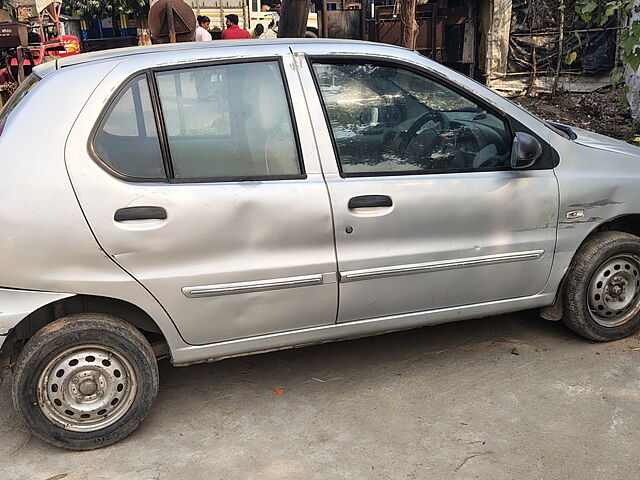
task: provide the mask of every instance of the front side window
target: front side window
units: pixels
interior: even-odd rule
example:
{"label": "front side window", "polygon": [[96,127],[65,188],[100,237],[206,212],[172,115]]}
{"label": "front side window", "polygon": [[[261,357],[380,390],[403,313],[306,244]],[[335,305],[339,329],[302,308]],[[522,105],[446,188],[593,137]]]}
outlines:
{"label": "front side window", "polygon": [[342,172],[347,175],[428,173],[432,172],[467,171],[506,168],[510,159],[511,136],[505,122],[478,104],[438,83],[414,72],[397,67],[372,64],[344,64],[314,63],[313,66],[334,138]]}
{"label": "front side window", "polygon": [[274,61],[264,62],[219,65],[158,72],[156,76],[159,96],[165,124],[170,155],[176,179],[191,180],[217,179],[222,180],[258,178],[273,179],[302,175],[295,134],[284,84],[278,63]]}
{"label": "front side window", "polygon": [[110,107],[96,132],[93,143],[95,152],[100,160],[117,172],[125,176],[143,179],[165,179],[166,177],[147,80],[145,75],[140,75],[131,80],[120,92]]}

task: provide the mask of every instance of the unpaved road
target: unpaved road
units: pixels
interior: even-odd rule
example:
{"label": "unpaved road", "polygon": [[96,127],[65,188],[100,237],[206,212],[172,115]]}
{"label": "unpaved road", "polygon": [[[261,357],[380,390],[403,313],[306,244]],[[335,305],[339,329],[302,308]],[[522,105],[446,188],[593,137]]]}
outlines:
{"label": "unpaved road", "polygon": [[609,344],[591,344],[557,324],[538,319],[533,311],[426,328],[347,342],[336,343],[177,369],[164,362],[161,368],[161,392],[152,413],[139,430],[123,442],[101,450],[77,453],[59,450],[30,437],[13,412],[7,379],[0,390],[0,480],[55,480],[298,479],[448,479],[535,480],[640,479],[640,336]]}

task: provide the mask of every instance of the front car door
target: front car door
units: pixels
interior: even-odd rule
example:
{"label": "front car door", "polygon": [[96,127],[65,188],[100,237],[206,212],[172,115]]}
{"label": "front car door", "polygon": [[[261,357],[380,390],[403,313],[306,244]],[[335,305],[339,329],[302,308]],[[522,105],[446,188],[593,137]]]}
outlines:
{"label": "front car door", "polygon": [[481,99],[413,64],[372,56],[354,57],[335,55],[309,55],[307,64],[299,63],[319,143],[334,146],[323,150],[323,164],[334,214],[340,285],[339,322],[462,306],[468,306],[536,295],[543,290],[551,269],[556,237],[558,194],[551,149],[545,146],[544,158],[532,168],[518,172],[508,168],[514,132],[523,127]]}
{"label": "front car door", "polygon": [[[70,136],[66,154],[71,179],[88,222],[103,250],[150,291],[169,313],[186,342],[199,345],[336,322],[337,303],[336,267],[330,206],[306,112],[297,126],[295,106],[304,105],[301,89],[285,48],[271,48],[267,58],[257,46],[258,56],[220,47],[213,62],[205,49],[132,57],[114,68],[89,101]],[[161,69],[149,63],[162,54]]]}

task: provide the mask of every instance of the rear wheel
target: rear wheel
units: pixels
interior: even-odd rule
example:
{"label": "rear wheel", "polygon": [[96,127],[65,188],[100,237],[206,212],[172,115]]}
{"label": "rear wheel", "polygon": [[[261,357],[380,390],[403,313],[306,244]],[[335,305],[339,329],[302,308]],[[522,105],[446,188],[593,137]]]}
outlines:
{"label": "rear wheel", "polygon": [[31,338],[21,353],[15,366],[12,393],[15,408],[25,424],[36,436],[53,445],[74,450],[87,450],[109,445],[125,437],[133,431],[147,415],[158,390],[158,372],[155,357],[150,345],[139,331],[117,317],[103,314],[78,314],[62,318],[44,327]]}
{"label": "rear wheel", "polygon": [[610,341],[626,337],[635,333],[640,327],[640,238],[626,233],[618,232],[601,232],[594,235],[580,247],[568,272],[565,293],[565,314],[563,319],[566,325],[579,334],[596,341]]}

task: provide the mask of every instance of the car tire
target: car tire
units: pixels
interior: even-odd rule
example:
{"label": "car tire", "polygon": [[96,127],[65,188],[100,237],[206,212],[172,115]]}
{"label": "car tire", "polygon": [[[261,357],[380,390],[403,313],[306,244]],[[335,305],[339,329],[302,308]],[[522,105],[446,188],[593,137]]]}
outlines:
{"label": "car tire", "polygon": [[34,435],[50,444],[72,450],[89,450],[109,445],[122,439],[134,431],[147,415],[157,394],[159,381],[157,364],[151,345],[138,330],[123,320],[111,315],[92,313],[82,313],[61,318],[43,327],[27,343],[18,358],[13,372],[12,395],[14,405],[23,422]]}
{"label": "car tire", "polygon": [[640,238],[629,233],[613,232],[597,232],[579,248],[567,273],[564,294],[564,310],[563,321],[573,331],[591,340],[606,342],[628,337],[640,329]]}
{"label": "car tire", "polygon": [[308,28],[305,32],[304,38],[319,38],[319,33],[317,29],[313,28]]}

